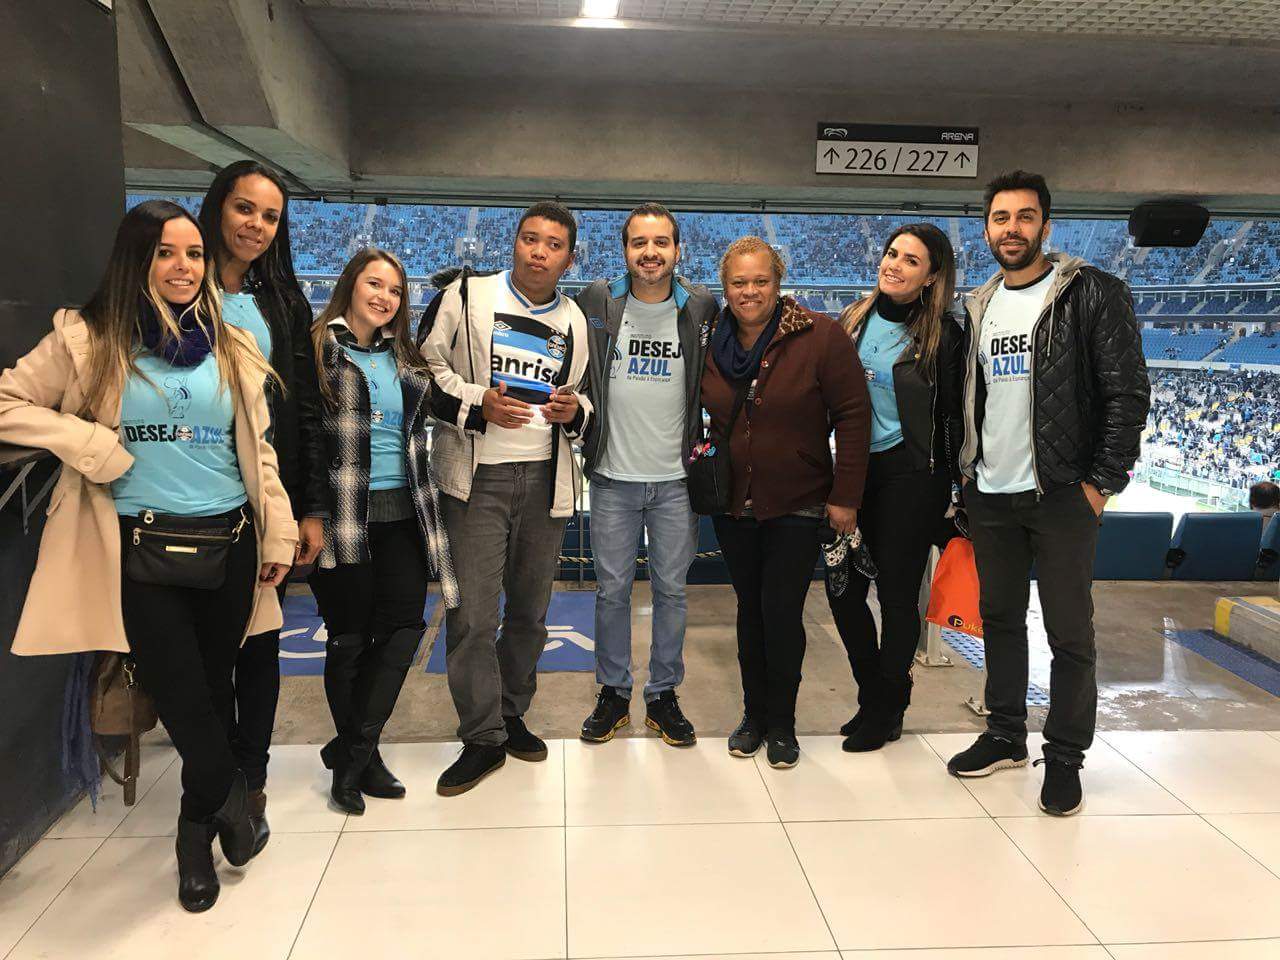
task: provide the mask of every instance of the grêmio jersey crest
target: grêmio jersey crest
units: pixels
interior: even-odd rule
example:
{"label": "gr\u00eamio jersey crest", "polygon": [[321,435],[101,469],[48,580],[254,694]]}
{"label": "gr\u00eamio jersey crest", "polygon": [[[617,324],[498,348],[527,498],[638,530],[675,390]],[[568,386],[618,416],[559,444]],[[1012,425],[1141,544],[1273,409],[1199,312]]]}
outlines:
{"label": "gr\u00eamio jersey crest", "polygon": [[491,356],[492,386],[506,385],[506,395],[533,405],[547,402],[554,390],[554,382],[561,369],[567,348],[566,337],[554,328],[532,317],[495,312]]}

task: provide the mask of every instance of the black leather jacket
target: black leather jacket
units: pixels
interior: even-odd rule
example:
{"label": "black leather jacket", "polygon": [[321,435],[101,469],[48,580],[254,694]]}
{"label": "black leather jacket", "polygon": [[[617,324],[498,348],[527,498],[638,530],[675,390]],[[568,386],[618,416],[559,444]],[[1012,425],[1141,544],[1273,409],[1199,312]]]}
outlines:
{"label": "black leather jacket", "polygon": [[[1041,493],[1086,481],[1101,490],[1118,493],[1129,483],[1128,473],[1139,455],[1141,435],[1149,409],[1150,391],[1140,334],[1129,289],[1123,281],[1072,256],[1056,253],[1048,256],[1059,268],[1043,311],[1034,326],[1031,365],[1032,453],[1037,492]],[[967,298],[966,353],[963,402],[965,434],[959,465],[963,475],[972,478],[981,455],[981,440],[986,391],[985,379],[978,363],[980,326],[987,305],[1003,278],[999,273]]]}
{"label": "black leather jacket", "polygon": [[270,384],[268,395],[272,426],[270,440],[277,454],[281,481],[290,499],[295,518],[325,514],[328,509],[328,485],[323,433],[321,429],[321,403],[311,334],[312,312],[309,304],[299,296],[280,297],[261,285],[248,282],[245,289],[252,294],[270,330],[272,346],[269,362],[284,385],[283,393],[276,384]]}
{"label": "black leather jacket", "polygon": [[[949,314],[944,317],[936,362],[936,374],[932,385],[917,371],[918,342],[908,343],[893,365],[894,389],[904,441],[915,468],[948,475],[953,483],[959,483],[958,458],[964,434],[961,402],[964,370],[964,334],[958,318]],[[860,347],[867,328],[865,319],[853,333],[855,345]]]}

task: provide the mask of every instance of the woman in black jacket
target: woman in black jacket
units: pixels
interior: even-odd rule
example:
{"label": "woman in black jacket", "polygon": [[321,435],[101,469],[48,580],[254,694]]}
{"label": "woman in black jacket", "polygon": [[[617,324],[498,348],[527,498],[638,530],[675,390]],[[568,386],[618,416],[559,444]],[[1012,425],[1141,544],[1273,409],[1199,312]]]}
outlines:
{"label": "woman in black jacket", "polygon": [[[254,161],[239,161],[224,168],[215,178],[202,203],[199,218],[222,294],[224,321],[251,332],[281,382],[269,395],[272,426],[270,439],[277,454],[281,479],[299,523],[298,565],[313,563],[322,546],[325,497],[318,388],[311,334],[312,313],[296,279],[292,263],[288,219],[288,191],[278,173]],[[235,668],[235,714],[231,735],[238,762],[248,782],[257,851],[266,845],[270,831],[265,817],[267,764],[279,693],[279,630],[249,637],[240,649]]]}
{"label": "woman in black jacket", "polygon": [[929,223],[899,226],[885,245],[876,286],[869,296],[847,307],[839,319],[856,344],[867,378],[872,404],[871,455],[858,525],[877,570],[876,583],[881,615],[881,635],[877,643],[876,625],[866,599],[870,581],[855,570],[849,570],[847,586],[828,573],[827,594],[858,688],[858,713],[841,728],[846,752],[875,750],[899,737],[911,689],[911,671],[920,628],[918,596],[930,548],[938,538],[950,498],[961,434],[962,330],[948,311],[955,293],[955,260],[947,235]]}

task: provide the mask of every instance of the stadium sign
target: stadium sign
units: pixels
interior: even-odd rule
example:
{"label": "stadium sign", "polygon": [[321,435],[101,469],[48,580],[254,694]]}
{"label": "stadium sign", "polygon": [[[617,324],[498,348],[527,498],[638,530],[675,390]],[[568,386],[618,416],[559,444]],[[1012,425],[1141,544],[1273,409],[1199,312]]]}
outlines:
{"label": "stadium sign", "polygon": [[816,172],[820,174],[921,177],[977,178],[979,129],[974,127],[947,127],[827,122],[817,124]]}

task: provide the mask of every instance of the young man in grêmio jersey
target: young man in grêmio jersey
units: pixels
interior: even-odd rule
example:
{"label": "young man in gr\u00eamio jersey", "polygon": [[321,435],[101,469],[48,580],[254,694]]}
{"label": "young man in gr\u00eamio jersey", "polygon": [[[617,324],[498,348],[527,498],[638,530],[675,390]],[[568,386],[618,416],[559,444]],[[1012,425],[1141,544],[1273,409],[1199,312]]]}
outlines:
{"label": "young man in gr\u00eamio jersey", "polygon": [[[576,495],[571,445],[590,423],[592,406],[584,394],[587,365],[586,322],[578,305],[558,292],[557,284],[572,262],[577,229],[572,213],[560,203],[540,202],[524,212],[517,227],[511,269],[480,277],[465,271],[442,291],[422,349],[434,380],[431,465],[438,483],[461,596],[460,606],[446,614],[446,659],[449,685],[459,717],[460,757],[440,777],[436,790],[447,797],[463,793],[504,764],[506,753],[528,762],[546,759],[547,747],[522,721],[536,690],[536,664],[548,638],[545,622],[559,550]],[[499,595],[505,592],[499,645]]]}

